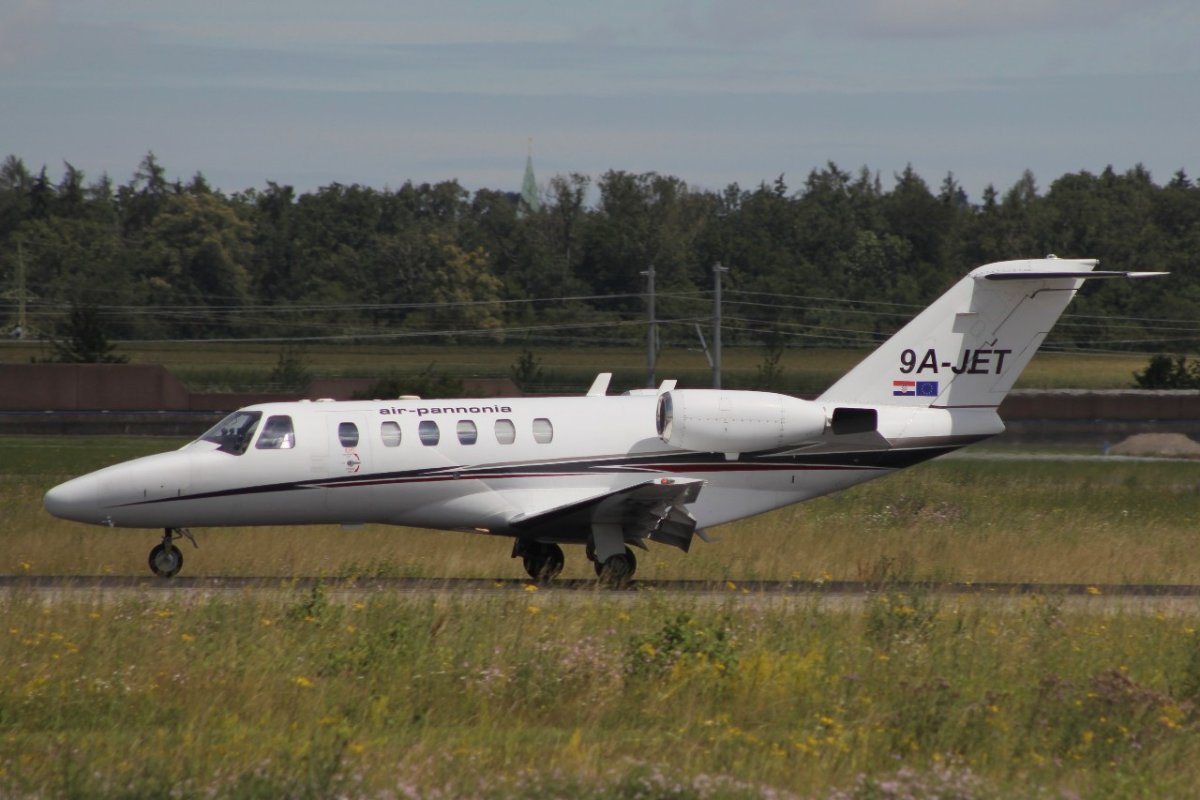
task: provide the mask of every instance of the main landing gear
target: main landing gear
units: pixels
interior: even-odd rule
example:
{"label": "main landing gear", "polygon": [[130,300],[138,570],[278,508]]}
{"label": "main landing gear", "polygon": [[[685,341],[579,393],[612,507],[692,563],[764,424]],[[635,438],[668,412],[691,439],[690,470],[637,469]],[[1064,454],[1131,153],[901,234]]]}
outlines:
{"label": "main landing gear", "polygon": [[[521,539],[517,539],[514,544],[512,555],[522,559],[525,570],[531,579],[538,583],[548,583],[560,574],[564,566],[565,560],[562,548],[556,544]],[[624,587],[632,578],[638,566],[633,551],[628,547],[623,547],[621,551],[611,555],[602,562],[598,559],[594,546],[589,542],[586,549],[587,558],[593,562],[597,577],[602,585],[615,588]]]}
{"label": "main landing gear", "polygon": [[610,556],[602,562],[596,557],[593,547],[589,545],[587,551],[589,559],[593,562],[595,572],[601,584],[615,588],[623,587],[631,580],[637,569],[637,561],[633,551],[626,546],[623,553],[618,553]]}
{"label": "main landing gear", "polygon": [[193,543],[193,547],[199,547],[193,535],[186,529],[165,528],[162,542],[154,547],[150,552],[148,561],[150,569],[159,577],[168,578],[178,574],[183,564],[183,555],[179,548],[175,546],[173,540],[180,538],[186,538]]}
{"label": "main landing gear", "polygon": [[539,583],[548,583],[560,574],[565,564],[565,557],[561,548],[556,544],[532,541],[528,542],[518,539],[514,547],[513,557],[522,557],[525,570],[532,580]]}

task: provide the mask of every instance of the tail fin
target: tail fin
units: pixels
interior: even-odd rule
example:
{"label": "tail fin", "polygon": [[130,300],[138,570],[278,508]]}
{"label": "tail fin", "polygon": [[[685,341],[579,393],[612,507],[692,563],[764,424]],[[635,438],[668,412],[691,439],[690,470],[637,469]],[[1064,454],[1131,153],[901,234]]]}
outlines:
{"label": "tail fin", "polygon": [[1138,278],[1165,274],[1128,272],[1094,271],[1097,261],[1060,259],[1051,256],[1046,259],[999,262],[976,268],[820,396],[819,401],[873,405],[952,408],[957,407],[998,407],[1085,279],[1121,277]]}

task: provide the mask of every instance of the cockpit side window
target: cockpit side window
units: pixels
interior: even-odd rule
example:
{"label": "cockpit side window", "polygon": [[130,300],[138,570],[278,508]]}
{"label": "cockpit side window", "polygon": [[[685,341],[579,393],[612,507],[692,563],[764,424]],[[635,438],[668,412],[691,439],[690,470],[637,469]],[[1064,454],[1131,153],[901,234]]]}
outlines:
{"label": "cockpit side window", "polygon": [[256,411],[238,411],[229,415],[200,437],[200,441],[212,442],[218,444],[220,451],[236,455],[240,455],[245,452],[252,438],[256,427],[262,416],[262,412]]}
{"label": "cockpit side window", "polygon": [[284,415],[270,416],[266,421],[255,445],[255,449],[292,449],[295,445],[295,438],[292,417]]}

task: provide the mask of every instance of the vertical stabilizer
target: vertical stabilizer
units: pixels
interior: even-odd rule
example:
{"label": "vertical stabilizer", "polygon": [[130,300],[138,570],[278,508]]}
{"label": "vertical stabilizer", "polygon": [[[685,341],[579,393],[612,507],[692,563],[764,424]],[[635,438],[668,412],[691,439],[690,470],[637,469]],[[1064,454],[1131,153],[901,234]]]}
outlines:
{"label": "vertical stabilizer", "polygon": [[976,268],[824,393],[819,401],[854,404],[952,408],[995,408],[1002,401],[1085,279],[1093,277],[1145,277],[1152,273],[1094,272],[1095,260],[1048,259],[1000,262]]}

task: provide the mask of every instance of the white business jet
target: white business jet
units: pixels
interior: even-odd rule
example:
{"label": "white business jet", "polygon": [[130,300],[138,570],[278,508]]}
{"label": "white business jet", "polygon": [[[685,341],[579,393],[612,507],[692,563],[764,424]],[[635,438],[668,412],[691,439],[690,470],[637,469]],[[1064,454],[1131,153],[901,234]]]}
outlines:
{"label": "white business jet", "polygon": [[563,544],[582,544],[602,581],[621,584],[637,569],[633,550],[650,540],[686,551],[704,529],[844,489],[1001,433],[997,407],[1086,278],[1136,278],[1164,274],[1095,270],[1096,261],[1051,258],[1001,262],[975,269],[814,401],[757,391],[660,388],[607,396],[609,374],[600,375],[585,396],[464,400],[306,401],[254,405],[235,412],[182,449],[117,464],[56,486],[45,495],[45,508],[57,517],[100,525],[164,529],[162,540],[149,554],[150,569],[162,577],[176,575],[184,559],[174,540],[201,526],[381,523],[509,536],[530,577],[543,582],[557,576],[564,564]]}

